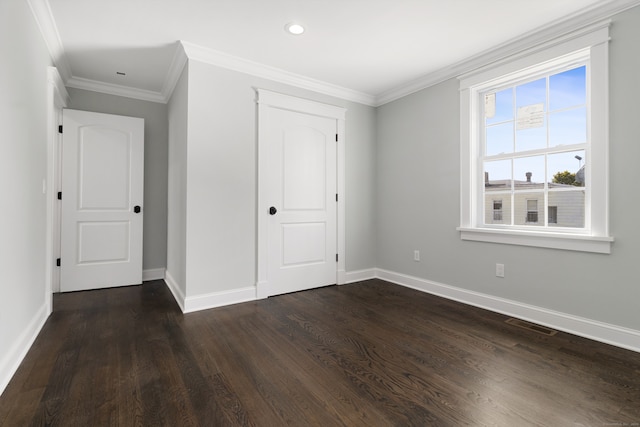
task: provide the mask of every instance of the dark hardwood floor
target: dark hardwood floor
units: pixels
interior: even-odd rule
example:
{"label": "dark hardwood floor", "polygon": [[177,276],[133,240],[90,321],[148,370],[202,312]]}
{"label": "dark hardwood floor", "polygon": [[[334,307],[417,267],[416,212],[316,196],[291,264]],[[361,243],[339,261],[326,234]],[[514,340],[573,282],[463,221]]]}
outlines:
{"label": "dark hardwood floor", "polygon": [[329,287],[183,315],[162,281],[148,282],[141,286],[55,295],[53,313],[0,400],[0,424],[4,426],[232,426],[237,425],[260,426],[463,426],[640,426],[640,354],[562,333],[550,337],[504,323],[507,317],[376,280],[338,287]]}

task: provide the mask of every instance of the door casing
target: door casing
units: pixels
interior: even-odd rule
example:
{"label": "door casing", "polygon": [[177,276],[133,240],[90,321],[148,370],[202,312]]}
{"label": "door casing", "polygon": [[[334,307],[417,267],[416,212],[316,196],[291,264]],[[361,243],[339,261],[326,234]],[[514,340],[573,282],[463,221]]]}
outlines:
{"label": "door casing", "polygon": [[48,67],[47,74],[48,83],[47,104],[48,113],[47,127],[48,142],[47,151],[46,203],[47,208],[46,243],[46,254],[45,299],[47,306],[47,313],[52,313],[52,293],[60,291],[60,272],[56,265],[56,259],[60,257],[60,228],[61,224],[60,206],[56,193],[60,191],[61,169],[61,135],[58,128],[62,123],[62,109],[67,107],[70,98],[58,70],[54,67]]}

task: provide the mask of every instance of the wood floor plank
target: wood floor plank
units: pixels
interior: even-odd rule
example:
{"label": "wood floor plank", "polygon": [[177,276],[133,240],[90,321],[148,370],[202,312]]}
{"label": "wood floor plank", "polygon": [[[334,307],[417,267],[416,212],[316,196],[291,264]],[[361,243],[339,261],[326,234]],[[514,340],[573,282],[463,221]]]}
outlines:
{"label": "wood floor plank", "polygon": [[333,426],[578,426],[633,425],[640,422],[640,354],[560,332],[554,336],[546,336],[504,323],[507,317],[377,280],[372,280],[346,286],[324,288],[183,315],[162,281],[148,282],[141,286],[55,295],[53,313],[0,400],[0,426],[298,426],[302,425]]}
{"label": "wood floor plank", "polygon": [[[234,425],[255,425],[256,420],[277,424],[270,407],[265,400],[256,398],[256,393],[252,376],[234,355],[236,347],[226,339],[229,333],[224,327],[226,321],[225,308],[219,309],[216,317],[224,319],[220,324],[216,323],[212,317],[198,313],[183,322],[183,328],[188,331],[184,333],[195,336],[191,345],[203,374],[211,378],[218,376],[231,379],[232,388],[227,381],[227,387],[237,398],[242,406],[230,408],[233,413],[238,412],[240,418],[245,419],[244,423]],[[229,337],[234,343],[237,339],[242,341],[242,337]],[[240,306],[239,311],[244,310]]]}
{"label": "wood floor plank", "polygon": [[[325,402],[326,408],[330,411],[345,424],[355,426],[360,425],[369,426],[388,418],[378,407],[358,398],[358,390],[353,390],[342,381],[344,374],[337,369],[338,365],[328,358],[323,358],[324,352],[314,353],[309,345],[302,344],[293,331],[293,325],[285,315],[279,320],[273,316],[261,315],[257,320],[256,331],[266,338],[271,340],[272,351],[282,353],[288,357],[286,364],[290,367],[295,366],[295,374],[301,381],[311,385],[311,390],[315,398]],[[309,356],[322,363],[307,363],[306,361]]]}
{"label": "wood floor plank", "polygon": [[[387,334],[376,334],[375,338],[385,338],[377,343],[368,339],[372,335],[365,332],[360,335],[357,330],[365,330],[368,320],[360,323],[355,317],[350,324],[358,323],[356,328],[346,331],[346,336],[342,338],[345,342],[353,343],[356,351],[352,356],[356,359],[361,359],[373,363],[380,361],[380,365],[376,371],[384,372],[389,382],[393,384],[393,378],[403,378],[399,388],[403,394],[424,404],[445,419],[457,412],[456,419],[448,422],[476,424],[474,407],[476,402],[471,400],[475,395],[468,388],[473,385],[465,375],[464,383],[467,388],[456,388],[451,376],[457,374],[449,370],[446,364],[426,367],[422,357],[415,357],[415,345],[405,346],[403,352],[398,352],[399,344],[403,331],[392,326],[382,318],[380,323],[384,323]],[[417,328],[411,328],[407,338],[415,342]],[[308,311],[319,311],[321,307],[314,305]],[[443,356],[435,358],[428,356],[431,360],[444,360]],[[463,411],[459,410],[461,406],[472,410]],[[493,405],[492,410],[500,409]],[[407,369],[413,374],[406,374]],[[452,357],[449,353],[444,357]],[[380,353],[387,353],[384,357]]]}
{"label": "wood floor plank", "polygon": [[379,421],[386,418],[385,414],[373,405],[359,405],[358,393],[341,380],[344,376],[338,368],[339,364],[328,359],[320,364],[313,364],[305,363],[306,358],[311,356],[316,360],[320,360],[317,354],[313,354],[312,349],[309,345],[300,345],[297,339],[292,336],[286,341],[272,339],[276,337],[282,337],[278,330],[267,329],[276,322],[272,321],[257,323],[254,329],[267,341],[273,353],[283,354],[286,358],[284,362],[292,374],[308,387],[314,399],[322,404],[325,410],[342,423],[346,425],[370,425],[375,420]]}
{"label": "wood floor plank", "polygon": [[[337,367],[345,371],[345,377],[351,381],[360,389],[366,388],[369,396],[382,405],[387,413],[394,413],[397,417],[396,422],[405,425],[413,425],[415,421],[407,417],[407,413],[401,410],[408,403],[407,399],[429,400],[429,393],[422,394],[423,390],[408,376],[397,374],[401,373],[394,370],[389,359],[393,357],[392,353],[383,356],[380,352],[375,351],[376,345],[373,341],[367,340],[361,336],[354,340],[355,334],[350,333],[351,337],[337,333],[337,328],[323,328],[318,326],[317,318],[310,316],[311,310],[304,313],[300,313],[288,316],[300,329],[308,334],[308,339],[316,341],[318,346],[327,349],[327,353],[335,362]],[[441,421],[435,413],[435,409],[444,399],[444,394],[436,390],[429,390],[439,397],[433,401],[429,411],[417,409],[416,417],[422,422],[437,423]]]}

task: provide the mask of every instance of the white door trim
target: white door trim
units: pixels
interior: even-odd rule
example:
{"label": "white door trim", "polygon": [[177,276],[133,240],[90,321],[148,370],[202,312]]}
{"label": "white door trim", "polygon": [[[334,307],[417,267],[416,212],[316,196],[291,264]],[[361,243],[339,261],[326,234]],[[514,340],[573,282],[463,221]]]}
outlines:
{"label": "white door trim", "polygon": [[62,124],[62,109],[67,107],[70,98],[57,68],[48,66],[47,73],[47,164],[46,191],[46,222],[45,299],[47,307],[47,315],[52,312],[52,292],[59,292],[59,284],[60,272],[56,265],[55,261],[60,255],[60,213],[57,195],[61,175],[60,170],[60,135],[57,127]]}
{"label": "white door trim", "polygon": [[[338,259],[336,275],[336,284],[346,284],[345,257],[345,202],[346,198],[345,189],[345,126],[346,108],[331,105],[282,94],[262,89],[257,89],[258,117],[264,117],[267,108],[276,108],[335,119],[337,123],[338,140],[337,151],[337,185],[339,197],[337,205],[337,247]],[[258,299],[267,298],[270,294],[267,272],[268,247],[267,242],[267,212],[269,207],[264,188],[260,183],[267,182],[267,158],[264,145],[260,141],[260,135],[264,133],[262,128],[265,124],[258,119],[258,181],[257,224],[258,228],[257,239],[257,275],[256,294]]]}

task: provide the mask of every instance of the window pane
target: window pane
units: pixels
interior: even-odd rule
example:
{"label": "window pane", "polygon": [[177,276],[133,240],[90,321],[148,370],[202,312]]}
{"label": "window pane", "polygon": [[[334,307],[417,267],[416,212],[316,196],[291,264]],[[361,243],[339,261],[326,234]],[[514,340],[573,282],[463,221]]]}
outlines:
{"label": "window pane", "polygon": [[551,147],[574,144],[586,143],[587,139],[587,120],[586,107],[572,109],[557,113],[550,114],[549,119],[549,143]]}
{"label": "window pane", "polygon": [[547,163],[548,167],[548,172],[547,181],[549,184],[549,188],[565,188],[574,186],[585,187],[585,174],[584,167],[586,156],[584,150],[578,150],[564,153],[552,154],[548,155]]}
{"label": "window pane", "polygon": [[484,162],[484,181],[485,191],[500,191],[511,190],[511,160],[503,160],[499,161]]}
{"label": "window pane", "polygon": [[541,209],[544,204],[544,192],[523,192],[514,194],[515,215],[514,220],[515,225],[544,226],[545,219],[544,210]]}
{"label": "window pane", "polygon": [[503,124],[487,127],[486,132],[486,155],[489,156],[504,153],[509,153],[513,152],[513,122],[509,122]]}
{"label": "window pane", "polygon": [[550,111],[562,109],[586,104],[586,66],[577,68],[553,75],[549,77],[549,97]]}
{"label": "window pane", "polygon": [[584,228],[585,214],[585,193],[584,189],[578,189],[575,191],[549,191],[548,196],[549,207],[556,207],[556,223],[551,223],[551,217],[548,226],[555,227]]}
{"label": "window pane", "polygon": [[487,116],[486,121],[487,124],[491,124],[511,120],[513,120],[513,88],[509,88],[496,93],[495,94],[495,98],[494,105],[495,103],[494,114],[492,118]]}
{"label": "window pane", "polygon": [[544,155],[534,156],[514,159],[514,186],[515,190],[519,190],[544,189],[544,173],[545,169],[544,162]]}
{"label": "window pane", "polygon": [[538,80],[518,86],[516,88],[516,108],[542,103],[544,108],[546,104],[546,77]]}
{"label": "window pane", "polygon": [[524,151],[543,148],[547,148],[547,136],[545,115],[546,95],[546,77],[538,80],[522,85],[516,87],[516,151]]}
{"label": "window pane", "polygon": [[543,124],[539,127],[517,130],[516,135],[516,151],[519,152],[537,149],[542,149],[547,147],[547,130],[543,120]]}

